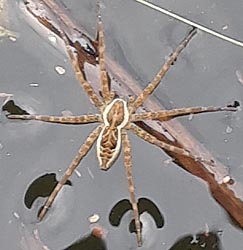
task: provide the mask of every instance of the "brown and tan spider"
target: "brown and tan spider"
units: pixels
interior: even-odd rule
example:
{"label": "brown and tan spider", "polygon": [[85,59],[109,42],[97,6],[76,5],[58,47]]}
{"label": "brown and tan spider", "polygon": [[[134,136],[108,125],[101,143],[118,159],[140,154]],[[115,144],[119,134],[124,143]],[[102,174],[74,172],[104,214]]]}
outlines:
{"label": "brown and tan spider", "polygon": [[84,115],[78,116],[63,116],[23,115],[7,115],[11,119],[36,120],[53,123],[70,124],[101,123],[98,127],[93,130],[80,148],[77,155],[67,169],[65,173],[48,198],[39,215],[39,219],[42,220],[58,194],[75,169],[91,148],[93,144],[97,141],[97,156],[101,170],[108,170],[112,165],[118,156],[122,145],[124,153],[124,163],[129,186],[130,200],[134,212],[135,224],[137,235],[138,246],[142,246],[142,238],[138,207],[134,191],[134,187],[131,169],[132,169],[131,156],[131,147],[127,132],[128,129],[144,140],[163,149],[192,158],[196,161],[207,162],[200,158],[193,155],[188,151],[182,148],[176,147],[159,140],[135,124],[135,122],[147,120],[168,120],[179,116],[206,112],[225,111],[237,111],[236,107],[229,106],[223,107],[194,107],[166,110],[161,110],[154,112],[148,112],[136,113],[137,109],[142,106],[145,101],[153,92],[159,84],[166,73],[182,51],[196,33],[195,27],[190,31],[184,39],[165,63],[155,77],[136,98],[130,98],[128,101],[124,99],[115,97],[115,93],[110,90],[110,84],[108,75],[105,65],[105,49],[104,36],[101,17],[98,10],[98,49],[100,72],[101,90],[102,98],[99,97],[86,79],[79,66],[78,60],[69,42],[67,35],[62,31],[60,31],[61,36],[65,43],[67,51],[77,78],[90,100],[100,112],[99,114]]}

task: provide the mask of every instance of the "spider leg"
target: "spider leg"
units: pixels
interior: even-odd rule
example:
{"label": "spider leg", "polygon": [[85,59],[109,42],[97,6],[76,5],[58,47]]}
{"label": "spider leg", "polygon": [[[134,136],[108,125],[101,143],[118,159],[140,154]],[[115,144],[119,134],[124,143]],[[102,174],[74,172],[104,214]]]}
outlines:
{"label": "spider leg", "polygon": [[211,161],[204,160],[202,157],[196,156],[195,156],[187,150],[186,149],[174,146],[159,140],[154,136],[150,134],[144,130],[133,123],[130,123],[125,127],[130,130],[142,139],[163,149],[167,151],[174,152],[174,153],[189,157],[195,161],[208,164],[209,165],[214,166],[213,162]]}
{"label": "spider leg", "polygon": [[51,206],[59,192],[62,188],[63,186],[72,174],[83,158],[89,151],[97,138],[102,129],[103,125],[100,125],[90,133],[90,134],[84,143],[80,148],[77,155],[76,156],[66,171],[63,176],[54,189],[51,194],[48,198],[38,217],[39,217],[39,221],[43,219],[47,211]]}
{"label": "spider leg", "polygon": [[168,110],[161,110],[154,112],[147,112],[135,114],[132,115],[131,121],[133,122],[138,121],[142,121],[146,119],[151,120],[157,120],[164,121],[172,119],[176,117],[192,114],[207,113],[211,112],[228,111],[238,111],[237,107],[225,106],[227,107],[215,107],[211,106],[213,107],[195,107],[183,108]]}
{"label": "spider leg", "polygon": [[[71,61],[76,77],[80,83],[84,90],[88,96],[91,102],[98,108],[102,107],[103,105],[103,103],[96,94],[93,88],[85,78],[81,69],[80,69],[77,56],[75,56],[71,46],[69,42],[69,40],[66,34],[61,30],[59,30],[61,36],[65,44],[67,52]],[[60,21],[60,26],[62,26],[61,22]]]}
{"label": "spider leg", "polygon": [[31,120],[35,120],[52,123],[71,124],[80,124],[91,123],[100,122],[101,120],[101,115],[99,114],[89,114],[91,115],[72,116],[56,116],[36,115],[7,115],[7,118],[12,119]]}
{"label": "spider leg", "polygon": [[132,105],[132,108],[135,110],[142,105],[149,95],[151,95],[156,88],[159,84],[166,73],[169,69],[170,67],[175,61],[181,52],[187,45],[192,38],[196,33],[196,28],[193,28],[187,35],[184,39],[175,50],[162,67],[161,69],[154,78],[151,83],[148,84],[143,91],[136,99]]}
{"label": "spider leg", "polygon": [[99,62],[100,69],[101,87],[102,96],[105,102],[108,103],[113,99],[113,97],[110,91],[110,80],[108,74],[106,70],[105,63],[105,49],[104,34],[102,21],[100,11],[100,1],[97,1],[97,22],[98,30],[97,34],[98,42]]}
{"label": "spider leg", "polygon": [[135,222],[135,225],[137,233],[137,238],[138,246],[141,246],[142,244],[141,226],[139,216],[138,208],[136,199],[134,191],[135,190],[133,182],[132,173],[131,153],[131,146],[130,142],[128,138],[127,132],[124,129],[122,132],[122,140],[124,152],[124,160],[126,172],[126,174],[128,182],[130,197],[130,201],[133,209]]}

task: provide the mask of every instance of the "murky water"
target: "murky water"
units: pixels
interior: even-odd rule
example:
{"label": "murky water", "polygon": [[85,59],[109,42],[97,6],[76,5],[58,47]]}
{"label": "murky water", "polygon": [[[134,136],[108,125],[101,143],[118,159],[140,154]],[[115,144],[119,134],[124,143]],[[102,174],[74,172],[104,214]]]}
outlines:
{"label": "murky water", "polygon": [[[90,151],[78,168],[79,174],[73,175],[70,180],[72,185],[66,185],[44,221],[38,224],[36,215],[44,200],[38,193],[39,186],[33,188],[33,182],[47,175],[58,179],[74,157],[80,146],[93,128],[93,125],[73,126],[64,126],[27,121],[9,121],[1,112],[0,123],[0,196],[2,197],[0,219],[3,230],[0,236],[1,249],[32,249],[36,250],[49,249],[72,249],[76,246],[83,249],[137,249],[136,236],[132,233],[133,215],[129,207],[124,209],[119,204],[129,198],[122,153],[112,168],[107,172],[99,171],[95,148]],[[243,243],[242,230],[237,227],[211,196],[204,182],[186,172],[168,160],[168,156],[155,147],[129,134],[132,144],[133,173],[137,197],[155,205],[157,213],[144,212],[141,217],[144,228],[144,246],[140,249],[178,249],[179,241],[184,247],[200,245],[206,250],[215,245],[215,249],[240,249]],[[15,44],[6,37],[1,38],[0,92],[10,94],[18,106],[30,113],[61,115],[63,111],[75,114],[96,112],[76,80],[71,67],[64,53],[46,42],[28,23],[21,12],[16,2],[12,1],[10,5],[10,19],[8,28],[17,32],[19,36]],[[156,98],[166,107],[177,107],[205,105],[222,105],[237,100],[243,103],[243,89],[235,73],[242,69],[243,49],[199,32],[168,74],[155,93]],[[187,27],[157,12],[148,9],[130,0],[124,1],[107,1],[102,3],[102,15],[104,22],[107,53],[121,65],[144,86],[151,80],[162,64],[164,59],[185,35]],[[243,115],[240,111],[233,115],[217,114],[195,116],[191,119],[179,118],[184,126],[218,159],[228,166],[231,174],[239,183],[243,183],[242,125]],[[242,40],[242,4],[239,0],[231,3],[193,0],[195,1],[153,1],[163,6],[185,16]],[[64,1],[72,14],[91,35],[95,36],[96,25],[95,14],[95,4],[85,0],[81,4],[76,1]],[[99,219],[97,226],[102,232],[94,237],[88,217],[98,213]],[[120,222],[116,228],[109,220],[111,213],[118,206],[116,212]],[[65,74],[59,74],[55,71],[56,65],[65,68]],[[5,97],[0,97],[1,105],[5,102]],[[163,223],[157,225],[159,218]]]}

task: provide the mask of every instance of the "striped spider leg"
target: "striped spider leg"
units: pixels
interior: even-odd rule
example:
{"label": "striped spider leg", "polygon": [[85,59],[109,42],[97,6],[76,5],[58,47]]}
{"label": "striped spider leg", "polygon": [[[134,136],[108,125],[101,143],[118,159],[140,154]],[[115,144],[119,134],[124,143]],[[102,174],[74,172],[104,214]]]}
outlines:
{"label": "striped spider leg", "polygon": [[60,34],[64,42],[77,79],[92,103],[100,110],[100,114],[96,114],[76,116],[54,116],[32,115],[8,115],[9,119],[37,120],[45,122],[65,124],[101,123],[89,135],[61,179],[58,183],[45,203],[39,215],[39,219],[42,220],[58,194],[73,172],[97,140],[97,156],[101,170],[108,170],[118,157],[122,145],[124,154],[124,162],[128,184],[131,202],[134,214],[138,245],[142,246],[142,233],[137,202],[134,190],[135,190],[132,176],[131,147],[127,134],[127,130],[131,131],[142,139],[163,149],[177,153],[205,163],[205,161],[199,157],[192,155],[188,150],[171,145],[159,140],[138,126],[133,122],[148,120],[160,120],[165,121],[180,116],[205,112],[228,111],[236,111],[236,107],[196,107],[167,110],[161,110],[154,112],[150,112],[136,113],[136,111],[153,92],[159,84],[166,73],[182,51],[196,33],[196,29],[193,28],[175,50],[152,81],[142,92],[138,97],[128,102],[120,98],[115,98],[114,93],[110,89],[110,81],[105,66],[105,50],[104,35],[99,7],[99,2],[97,2],[98,8],[97,27],[98,25],[98,50],[101,84],[101,90],[102,98],[98,97],[91,85],[85,78],[79,66],[78,59],[71,46],[68,38],[64,32],[60,29]]}

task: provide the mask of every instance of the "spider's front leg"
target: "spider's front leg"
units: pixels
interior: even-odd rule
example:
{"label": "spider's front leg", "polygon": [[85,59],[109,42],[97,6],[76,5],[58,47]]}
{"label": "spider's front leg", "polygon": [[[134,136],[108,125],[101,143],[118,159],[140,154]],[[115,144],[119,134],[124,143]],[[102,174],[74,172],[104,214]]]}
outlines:
{"label": "spider's front leg", "polygon": [[[74,53],[74,49],[70,44],[69,39],[65,32],[61,29],[59,30],[60,34],[60,35],[63,40],[65,44],[66,50],[68,54],[75,73],[76,77],[80,83],[80,84],[88,96],[92,104],[93,103],[97,108],[101,109],[99,108],[103,107],[103,101],[99,98],[90,84],[85,78],[82,69],[80,69],[78,58],[78,55]],[[64,26],[63,25],[60,20],[59,23],[60,27]]]}
{"label": "spider's front leg", "polygon": [[168,70],[170,69],[170,67],[176,60],[179,55],[193,37],[196,34],[197,30],[196,28],[193,28],[187,35],[179,45],[174,51],[162,67],[161,69],[154,78],[151,83],[148,84],[143,91],[136,99],[133,103],[132,108],[134,111],[140,107],[144,102],[154,91],[158,86]]}
{"label": "spider's front leg", "polygon": [[36,120],[44,122],[52,123],[69,124],[81,124],[90,123],[101,122],[101,115],[99,114],[89,114],[91,115],[72,116],[57,116],[37,115],[7,115],[7,118],[12,119],[31,120]]}
{"label": "spider's front leg", "polygon": [[135,190],[133,182],[132,173],[131,153],[131,146],[130,142],[128,138],[127,132],[124,130],[122,130],[122,139],[124,154],[124,162],[126,171],[126,175],[128,180],[128,184],[130,196],[130,200],[133,210],[134,214],[135,224],[137,239],[138,246],[142,246],[142,241],[141,226],[139,217],[139,213],[138,209],[137,202],[134,191]]}
{"label": "spider's front leg", "polygon": [[97,25],[98,29],[97,31],[98,49],[100,73],[101,89],[102,96],[104,100],[106,103],[110,103],[111,101],[114,97],[114,93],[110,91],[110,79],[105,66],[105,47],[104,34],[103,25],[100,12],[100,1],[97,1]]}
{"label": "spider's front leg", "polygon": [[212,112],[229,111],[234,112],[238,110],[239,103],[237,102],[236,102],[232,105],[231,105],[220,107],[197,107],[181,108],[169,110],[160,110],[153,112],[145,112],[141,113],[133,114],[131,120],[132,122],[148,120],[156,120],[165,121],[178,117],[192,114],[207,113]]}

